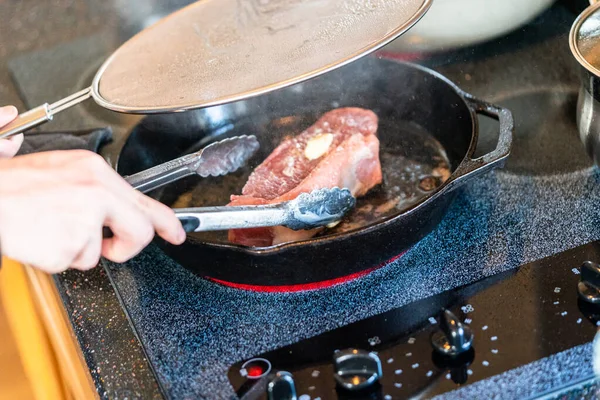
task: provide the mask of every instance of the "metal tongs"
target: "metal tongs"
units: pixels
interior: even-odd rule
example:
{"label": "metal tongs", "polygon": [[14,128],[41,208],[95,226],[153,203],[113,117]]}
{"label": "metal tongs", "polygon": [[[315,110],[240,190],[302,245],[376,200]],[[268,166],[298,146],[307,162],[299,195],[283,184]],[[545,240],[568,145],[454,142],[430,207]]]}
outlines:
{"label": "metal tongs", "polygon": [[214,176],[221,176],[235,171],[246,164],[259,148],[259,144],[255,136],[248,136],[244,135],[226,139],[213,143],[197,152],[183,156],[124,178],[130,185],[141,192],[146,193],[186,177],[196,175],[203,177]]}
{"label": "metal tongs", "polygon": [[324,188],[301,194],[296,198],[290,201],[266,205],[244,206],[228,206],[176,209],[175,212],[186,232],[193,232],[280,226],[284,226],[293,230],[312,229],[324,226],[341,220],[344,215],[355,206],[355,199],[348,189],[332,188]]}
{"label": "metal tongs", "polygon": [[[324,188],[301,194],[295,200],[273,204],[249,206],[227,206],[174,209],[175,213],[180,220],[186,232],[193,232],[277,226],[285,226],[294,230],[311,229],[337,222],[355,205],[355,199],[349,190],[337,188]],[[134,188],[145,193],[191,175],[198,175],[202,177],[225,175],[235,171],[244,165],[259,148],[259,144],[255,136],[238,136],[216,142],[195,153],[181,157],[125,178]],[[105,236],[112,235],[105,229]]]}

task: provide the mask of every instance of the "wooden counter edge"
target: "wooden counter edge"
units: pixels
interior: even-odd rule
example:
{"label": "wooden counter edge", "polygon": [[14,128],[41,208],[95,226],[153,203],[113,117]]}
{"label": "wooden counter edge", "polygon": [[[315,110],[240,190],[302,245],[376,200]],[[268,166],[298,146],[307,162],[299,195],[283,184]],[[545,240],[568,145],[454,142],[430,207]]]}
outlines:
{"label": "wooden counter edge", "polygon": [[43,323],[47,330],[49,338],[56,354],[63,377],[74,399],[99,399],[94,383],[71,325],[57,288],[52,276],[28,266],[24,266],[33,291],[37,296],[36,301]]}

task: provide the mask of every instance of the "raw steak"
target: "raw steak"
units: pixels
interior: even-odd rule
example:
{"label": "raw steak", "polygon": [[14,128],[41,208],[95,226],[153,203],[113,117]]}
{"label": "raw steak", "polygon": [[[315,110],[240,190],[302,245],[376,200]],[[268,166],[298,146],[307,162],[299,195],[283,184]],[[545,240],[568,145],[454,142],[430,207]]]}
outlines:
{"label": "raw steak", "polygon": [[[312,126],[297,136],[285,139],[251,175],[243,189],[241,196],[232,195],[230,205],[257,205],[287,201],[295,198],[301,193],[327,187],[336,187],[347,188],[357,197],[363,195],[383,180],[379,157],[379,141],[376,134],[379,119],[372,111],[358,108],[340,108],[326,113]],[[303,231],[294,231],[284,227],[230,230],[229,241],[243,245],[260,247],[307,239],[318,233],[319,229]]]}

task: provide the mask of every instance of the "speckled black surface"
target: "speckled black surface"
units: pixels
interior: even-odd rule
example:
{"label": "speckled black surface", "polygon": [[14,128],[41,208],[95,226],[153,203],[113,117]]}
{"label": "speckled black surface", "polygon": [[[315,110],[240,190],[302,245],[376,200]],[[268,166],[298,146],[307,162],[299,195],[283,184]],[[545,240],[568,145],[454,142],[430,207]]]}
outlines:
{"label": "speckled black surface", "polygon": [[[322,291],[292,294],[263,294],[244,292],[215,285],[194,276],[165,257],[156,248],[151,248],[135,260],[123,266],[110,266],[110,273],[121,295],[163,385],[172,398],[199,396],[206,398],[225,398],[233,394],[226,377],[227,367],[233,362],[336,327],[481,278],[600,238],[600,218],[597,211],[600,200],[599,173],[591,168],[580,172],[547,178],[523,177],[504,172],[489,175],[470,185],[458,199],[439,228],[397,261],[360,280]],[[532,387],[527,380],[512,382],[514,393],[528,392]],[[560,374],[541,385],[547,389],[560,382]]]}
{"label": "speckled black surface", "polygon": [[158,399],[163,398],[150,367],[136,337],[132,332],[125,314],[103,268],[97,268],[89,272],[68,271],[56,276],[55,281],[83,354],[98,393],[101,399]]}
{"label": "speckled black surface", "polygon": [[[160,398],[159,390],[141,349],[142,344],[166,394],[172,398],[227,398],[233,394],[224,375],[229,363],[477,279],[562,250],[600,238],[597,203],[600,197],[599,174],[591,168],[574,135],[574,125],[538,124],[532,127],[517,120],[517,135],[532,133],[530,141],[520,137],[533,153],[515,153],[521,162],[509,161],[506,171],[491,174],[470,185],[459,197],[440,227],[400,260],[356,282],[318,292],[272,295],[242,292],[208,283],[174,264],[152,246],[127,265],[106,265],[141,342],[137,342],[103,269],[82,273],[70,271],[55,278],[98,390],[102,398]],[[566,36],[574,15],[559,5],[526,28],[492,44],[424,61],[479,97],[510,105],[511,97],[516,93],[560,92],[572,97],[578,87],[576,65],[569,53]],[[11,46],[0,44],[0,55],[6,56],[42,48],[103,30],[116,31],[118,2],[95,3],[56,0],[43,5],[30,0],[0,5],[0,32],[6,32]],[[490,398],[518,398],[554,388],[572,380],[578,373],[589,373],[590,346],[583,346],[444,396],[448,398],[467,398],[487,392]],[[559,139],[558,147],[550,148],[580,159],[566,168],[534,141],[538,137]],[[8,88],[8,68],[0,64],[0,100],[19,103],[15,91]],[[540,106],[531,108],[531,113],[549,111]],[[116,146],[105,155],[114,160]],[[483,148],[494,141],[483,137]]]}

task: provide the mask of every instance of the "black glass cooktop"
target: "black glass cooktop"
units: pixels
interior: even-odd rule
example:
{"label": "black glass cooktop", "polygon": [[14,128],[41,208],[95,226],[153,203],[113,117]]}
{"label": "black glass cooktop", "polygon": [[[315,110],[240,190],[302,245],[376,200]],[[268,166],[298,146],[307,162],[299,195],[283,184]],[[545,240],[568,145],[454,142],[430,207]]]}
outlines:
{"label": "black glass cooktop", "polygon": [[[305,399],[358,398],[379,399],[406,398],[417,395],[424,395],[428,398],[492,377],[593,340],[599,323],[600,307],[579,299],[577,288],[580,277],[580,265],[587,260],[600,261],[600,243],[596,242],[483,280],[454,290],[447,291],[270,352],[236,363],[229,371],[229,378],[239,397],[256,398],[266,397],[266,386],[279,370],[291,373],[298,396]],[[357,349],[374,353],[381,363],[382,373],[378,383],[357,395],[336,385],[333,358],[347,349]],[[441,309],[448,309],[472,331],[472,347],[454,358],[444,357],[434,350],[430,338],[440,330],[440,313]]]}

